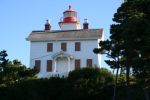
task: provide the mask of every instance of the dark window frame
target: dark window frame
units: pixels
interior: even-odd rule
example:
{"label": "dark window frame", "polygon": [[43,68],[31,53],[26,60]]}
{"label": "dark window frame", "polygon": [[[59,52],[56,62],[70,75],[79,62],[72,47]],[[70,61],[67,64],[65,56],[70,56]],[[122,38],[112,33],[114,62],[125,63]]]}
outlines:
{"label": "dark window frame", "polygon": [[47,72],[52,72],[52,67],[53,63],[52,60],[47,60]]}
{"label": "dark window frame", "polygon": [[67,51],[67,44],[68,43],[64,42],[62,43],[61,44],[61,50],[63,51]]}
{"label": "dark window frame", "polygon": [[93,60],[91,59],[87,59],[87,67],[92,67],[93,64]]}
{"label": "dark window frame", "polygon": [[40,72],[41,64],[41,60],[35,60],[35,64],[34,69],[39,72]]}
{"label": "dark window frame", "polygon": [[81,68],[81,60],[79,59],[75,59],[75,70],[77,70]]}
{"label": "dark window frame", "polygon": [[81,51],[81,42],[75,42],[75,51]]}
{"label": "dark window frame", "polygon": [[53,50],[53,43],[47,43],[47,52],[52,52]]}

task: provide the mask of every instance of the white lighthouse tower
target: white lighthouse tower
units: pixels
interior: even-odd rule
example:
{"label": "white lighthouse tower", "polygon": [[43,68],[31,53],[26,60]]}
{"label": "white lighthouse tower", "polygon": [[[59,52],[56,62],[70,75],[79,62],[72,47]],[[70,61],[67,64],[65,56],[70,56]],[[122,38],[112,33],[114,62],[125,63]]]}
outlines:
{"label": "white lighthouse tower", "polygon": [[63,30],[74,30],[81,29],[79,21],[77,17],[77,12],[73,10],[72,9],[70,5],[69,4],[69,8],[65,11],[63,13],[63,18],[59,23],[60,29]]}

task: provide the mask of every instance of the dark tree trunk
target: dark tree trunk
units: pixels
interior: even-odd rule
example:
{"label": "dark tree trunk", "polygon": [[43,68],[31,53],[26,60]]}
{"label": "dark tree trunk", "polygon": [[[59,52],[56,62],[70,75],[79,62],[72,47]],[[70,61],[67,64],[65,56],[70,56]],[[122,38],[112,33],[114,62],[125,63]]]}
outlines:
{"label": "dark tree trunk", "polygon": [[117,68],[115,80],[114,91],[113,100],[116,100],[116,91],[118,78],[119,68],[119,57],[116,61],[116,66]]}
{"label": "dark tree trunk", "polygon": [[115,80],[114,91],[113,100],[116,100],[116,90],[117,86],[118,76],[119,68],[117,68],[117,70]]}
{"label": "dark tree trunk", "polygon": [[127,100],[130,100],[130,76],[129,78],[130,72],[130,68],[128,64],[128,60],[126,63],[126,81],[127,89],[126,87],[127,96]]}

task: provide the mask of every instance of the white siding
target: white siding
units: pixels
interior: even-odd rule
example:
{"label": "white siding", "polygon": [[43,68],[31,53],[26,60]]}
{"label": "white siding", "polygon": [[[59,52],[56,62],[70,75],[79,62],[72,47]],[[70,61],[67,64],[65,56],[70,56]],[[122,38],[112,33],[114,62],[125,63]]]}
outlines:
{"label": "white siding", "polygon": [[72,30],[81,29],[80,24],[78,23],[59,23],[59,25],[62,31],[63,30]]}
{"label": "white siding", "polygon": [[[62,42],[66,42],[67,44],[67,49],[66,53],[73,56],[75,58],[73,59],[71,59],[70,67],[71,66],[70,70],[74,70],[75,67],[74,60],[75,59],[80,59],[81,61],[81,67],[86,67],[86,60],[88,59],[92,59],[93,61],[93,65],[95,65],[100,66],[101,56],[93,53],[93,49],[98,47],[98,44],[99,40],[84,40],[82,41],[58,41],[42,42],[31,42],[30,60],[30,67],[33,68],[35,64],[35,60],[41,60],[41,70],[39,74],[39,76],[43,77],[44,76],[47,74],[46,69],[47,64],[46,66],[47,59],[48,60],[53,60],[51,56],[52,56],[61,51],[61,44]],[[75,51],[75,42],[80,42],[81,44],[81,51]],[[47,52],[47,43],[53,43],[53,51],[51,52]],[[54,61],[53,64],[53,68],[52,68],[54,71]],[[63,70],[62,68],[61,70]],[[66,70],[65,68],[64,70]]]}

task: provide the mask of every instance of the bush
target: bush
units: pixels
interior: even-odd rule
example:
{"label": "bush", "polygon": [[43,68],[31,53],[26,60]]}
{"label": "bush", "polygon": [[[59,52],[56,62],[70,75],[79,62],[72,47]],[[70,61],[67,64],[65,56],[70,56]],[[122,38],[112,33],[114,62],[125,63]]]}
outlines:
{"label": "bush", "polygon": [[[102,69],[94,68],[82,68],[84,69],[77,70],[70,72],[68,78],[65,78],[53,77],[49,79],[40,79],[28,80],[18,81],[17,83],[10,85],[6,87],[0,87],[0,99],[3,100],[11,100],[9,99],[16,100],[112,100],[113,92],[113,86],[114,78],[113,74],[106,69],[100,68]],[[134,84],[130,86],[131,99],[134,100],[145,100],[144,97],[145,96],[144,91],[140,86],[141,85],[134,85]],[[127,91],[125,86],[121,85],[117,87],[117,92],[116,94],[117,100],[127,100]],[[147,94],[149,94],[149,89],[147,89]]]}
{"label": "bush", "polygon": [[99,100],[100,98],[102,99],[109,100],[112,96],[112,92],[113,94],[112,90],[111,92],[112,88],[107,88],[109,87],[113,87],[111,86],[114,82],[114,78],[113,74],[106,69],[93,68],[91,67],[89,68],[85,68],[78,70],[73,71],[69,73],[68,79],[68,83],[69,82],[71,86],[69,87],[71,88],[70,91],[71,92],[70,97],[69,99],[72,100],[82,99],[91,100]]}
{"label": "bush", "polygon": [[75,70],[70,72],[68,78],[69,81],[73,82],[81,80],[85,79],[83,80],[89,80],[100,81],[98,82],[104,85],[109,85],[114,83],[114,76],[111,72],[104,68],[98,69],[100,68],[96,68],[88,67],[89,68],[84,68],[79,70]]}
{"label": "bush", "polygon": [[4,87],[6,88],[4,90],[2,86],[2,91],[0,91],[0,94],[1,100],[11,100],[9,99],[18,100],[57,100],[61,97],[58,96],[61,95],[63,91],[63,87],[66,80],[64,79],[60,79],[62,78],[54,77],[56,78],[44,79],[29,80],[18,82],[18,83],[8,87]]}

